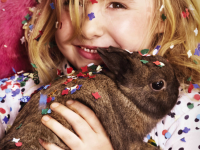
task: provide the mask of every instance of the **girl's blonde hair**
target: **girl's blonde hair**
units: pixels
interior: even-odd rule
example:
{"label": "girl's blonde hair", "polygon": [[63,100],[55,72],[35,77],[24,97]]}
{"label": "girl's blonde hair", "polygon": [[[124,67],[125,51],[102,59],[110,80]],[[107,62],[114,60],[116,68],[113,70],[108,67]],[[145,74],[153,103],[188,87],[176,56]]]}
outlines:
{"label": "girl's blonde hair", "polygon": [[[192,77],[192,83],[200,84],[200,56],[194,55],[195,49],[200,41],[200,32],[196,37],[194,32],[195,28],[200,29],[200,4],[195,0],[154,0],[155,4],[154,16],[150,24],[150,29],[147,37],[151,37],[152,40],[150,50],[151,55],[157,44],[161,45],[161,48],[158,54],[166,58],[173,66],[176,72],[178,79],[180,83],[190,83],[186,80],[190,77]],[[38,16],[37,11],[34,11],[31,22],[30,21],[29,25],[33,23],[34,27],[32,34],[28,38],[28,34],[29,28],[25,32],[26,38],[28,41],[28,47],[30,59],[32,63],[36,64],[40,79],[45,83],[49,83],[56,75],[56,69],[52,70],[51,69],[56,67],[62,60],[63,56],[57,48],[48,48],[48,43],[54,40],[55,30],[56,32],[55,25],[56,21],[60,22],[61,10],[63,6],[63,0],[57,0],[57,2],[50,0],[45,1],[41,1],[43,2],[37,6],[37,10],[41,10],[41,15]],[[75,0],[74,4],[73,6],[71,0],[69,9],[72,22],[74,29],[74,35],[72,39],[80,34],[80,25],[82,20],[79,19],[79,1]],[[38,34],[41,29],[44,32],[39,41],[33,40]],[[189,18],[182,17],[181,13],[186,12],[186,8],[188,8]],[[164,33],[158,33],[157,31],[160,27],[164,22]],[[51,2],[54,2],[56,9],[52,10],[50,6]],[[190,49],[193,55],[189,59],[187,53]],[[163,21],[161,17],[162,13],[166,16],[166,20]],[[160,10],[162,4],[164,8],[161,12]],[[171,45],[175,45],[173,49],[170,48]]]}

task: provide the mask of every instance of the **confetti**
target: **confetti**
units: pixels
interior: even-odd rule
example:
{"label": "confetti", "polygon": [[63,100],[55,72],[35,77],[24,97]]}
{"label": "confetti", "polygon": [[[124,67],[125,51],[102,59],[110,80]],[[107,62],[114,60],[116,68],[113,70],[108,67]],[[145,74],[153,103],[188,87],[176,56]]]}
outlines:
{"label": "confetti", "polygon": [[88,13],[89,20],[93,20],[91,19],[95,18],[94,13],[92,11],[89,15]]}
{"label": "confetti", "polygon": [[67,69],[67,74],[68,74],[72,73],[73,69],[72,67],[68,68]]}
{"label": "confetti", "polygon": [[158,66],[159,65],[161,65],[159,61],[155,61],[157,62],[152,62]]}
{"label": "confetti", "polygon": [[18,100],[22,101],[20,102],[25,102],[26,103],[30,100],[30,96],[24,96]]}
{"label": "confetti", "polygon": [[14,144],[18,147],[22,146],[22,142],[19,142]]}
{"label": "confetti", "polygon": [[192,5],[190,3],[189,10],[192,10],[193,12],[194,9]]}
{"label": "confetti", "polygon": [[35,64],[31,63],[31,64],[33,68],[37,68]]}
{"label": "confetti", "polygon": [[165,132],[165,136],[168,140],[171,136],[171,133],[167,132],[166,134]]}
{"label": "confetti", "polygon": [[200,95],[199,94],[195,94],[194,97],[195,100],[200,100]]}
{"label": "confetti", "polygon": [[15,91],[12,91],[12,95],[13,93],[12,97],[14,97],[20,93],[20,89],[16,89]]}
{"label": "confetti", "polygon": [[46,107],[47,99],[47,95],[40,94],[39,105],[39,107],[44,108]]}
{"label": "confetti", "polygon": [[7,116],[5,116],[3,120],[5,123],[6,125],[9,120]]}
{"label": "confetti", "polygon": [[193,84],[193,85],[195,89],[200,88],[198,84]]}
{"label": "confetti", "polygon": [[13,72],[16,74],[16,72],[14,68],[12,67]]}
{"label": "confetti", "polygon": [[188,54],[188,58],[189,58],[193,55],[192,54],[190,49],[187,53]]}
{"label": "confetti", "polygon": [[173,49],[174,47],[174,45],[172,45],[171,44],[170,49]]}
{"label": "confetti", "polygon": [[29,25],[29,28],[32,32],[33,26],[33,25]]}
{"label": "confetti", "polygon": [[44,109],[42,109],[42,115],[47,114],[48,110],[48,108]]}
{"label": "confetti", "polygon": [[50,84],[43,87],[45,88],[42,89],[46,89],[50,87]]}
{"label": "confetti", "polygon": [[195,51],[194,55],[200,56],[200,49],[195,49]]}
{"label": "confetti", "polygon": [[163,4],[160,9],[160,12],[163,10],[164,6]]}
{"label": "confetti", "polygon": [[130,50],[124,49],[126,51],[131,54],[134,53],[129,51]]}
{"label": "confetti", "polygon": [[57,75],[61,76],[59,75],[61,75],[61,70],[57,69]]}
{"label": "confetti", "polygon": [[191,130],[189,128],[185,127],[184,130],[181,130],[185,133],[187,133]]}
{"label": "confetti", "polygon": [[55,99],[55,97],[52,97],[52,101],[56,100]]}
{"label": "confetti", "polygon": [[194,31],[196,37],[198,35],[198,31],[197,27]]}
{"label": "confetti", "polygon": [[161,47],[159,44],[154,50],[153,52],[153,56],[155,56],[159,51]]}
{"label": "confetti", "polygon": [[200,114],[198,114],[196,118],[200,120]]}
{"label": "confetti", "polygon": [[148,63],[148,61],[144,60],[139,60],[144,64]]}
{"label": "confetti", "polygon": [[188,89],[188,93],[192,93],[190,92],[192,91],[194,87],[193,84],[190,83],[190,85]]}
{"label": "confetti", "polygon": [[49,115],[51,113],[51,109],[50,108],[47,112]]}
{"label": "confetti", "polygon": [[81,67],[82,72],[87,72],[88,70],[88,66],[84,66],[86,67]]}
{"label": "confetti", "polygon": [[20,139],[13,138],[12,142],[18,143]]}
{"label": "confetti", "polygon": [[5,114],[6,112],[6,110],[2,108],[0,108],[0,112],[1,114]]}
{"label": "confetti", "polygon": [[94,92],[96,93],[92,93],[92,94],[95,98],[96,99],[101,98],[101,96],[97,93],[99,92]]}
{"label": "confetti", "polygon": [[18,130],[22,125],[22,122],[16,129]]}
{"label": "confetti", "polygon": [[67,95],[69,90],[67,89],[62,91],[62,95]]}
{"label": "confetti", "polygon": [[192,79],[191,75],[187,80],[187,81],[191,81]]}
{"label": "confetti", "polygon": [[6,89],[5,92],[7,93],[9,93],[13,90],[9,89]]}
{"label": "confetti", "polygon": [[94,0],[89,0],[93,3],[91,4],[98,3],[98,1]]}
{"label": "confetti", "polygon": [[83,77],[85,75],[80,72],[77,76],[78,77]]}
{"label": "confetti", "polygon": [[70,78],[68,80],[67,78],[67,82],[66,80],[63,84],[68,85],[66,84],[70,82],[74,79]]}
{"label": "confetti", "polygon": [[166,17],[163,13],[161,17],[163,21],[165,21],[167,17]]}
{"label": "confetti", "polygon": [[182,137],[181,141],[186,142],[184,137],[183,139]]}
{"label": "confetti", "polygon": [[48,97],[47,99],[47,103],[51,102],[52,98],[53,97]]}
{"label": "confetti", "polygon": [[151,138],[149,134],[148,133],[147,138],[149,140]]}
{"label": "confetti", "polygon": [[148,54],[149,50],[150,49],[143,49],[142,51],[141,49],[141,54],[146,55],[144,54]]}
{"label": "confetti", "polygon": [[50,2],[51,9],[55,9],[53,1],[51,4]]}
{"label": "confetti", "polygon": [[181,15],[184,19],[185,18],[187,17],[189,20],[189,13],[187,8],[186,7],[186,12],[183,11]]}

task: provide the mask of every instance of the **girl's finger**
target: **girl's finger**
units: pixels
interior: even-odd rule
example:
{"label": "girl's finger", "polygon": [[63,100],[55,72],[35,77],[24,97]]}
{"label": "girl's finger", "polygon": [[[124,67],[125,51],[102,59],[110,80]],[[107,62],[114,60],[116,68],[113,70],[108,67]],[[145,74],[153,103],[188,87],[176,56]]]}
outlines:
{"label": "girl's finger", "polygon": [[81,145],[82,143],[82,142],[79,137],[72,132],[54,119],[47,115],[46,115],[42,117],[42,123],[50,129],[63,140],[63,143],[64,141],[67,146],[71,148],[71,147],[76,148],[76,147]]}
{"label": "girl's finger", "polygon": [[[73,128],[76,133],[81,139],[89,137],[92,137],[95,132],[93,130],[84,119],[73,111],[68,108],[67,107],[63,105],[58,103],[53,103],[50,107],[51,109],[59,114],[64,117],[67,121]],[[56,104],[56,108],[55,105],[55,104]]]}
{"label": "girl's finger", "polygon": [[77,101],[74,101],[70,100],[66,102],[67,106],[78,114],[86,120],[86,121],[94,131],[94,132],[99,133],[103,133],[107,134],[106,133],[104,129],[99,120],[93,111],[89,108],[83,104]]}
{"label": "girl's finger", "polygon": [[52,143],[48,143],[43,141],[44,140],[39,139],[39,143],[47,150],[63,150],[63,149]]}

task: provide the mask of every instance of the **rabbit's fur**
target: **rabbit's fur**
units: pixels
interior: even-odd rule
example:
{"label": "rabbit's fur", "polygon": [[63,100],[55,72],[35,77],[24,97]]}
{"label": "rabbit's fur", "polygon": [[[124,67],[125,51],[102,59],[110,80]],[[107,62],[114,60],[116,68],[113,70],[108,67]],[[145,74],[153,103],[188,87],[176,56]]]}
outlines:
{"label": "rabbit's fur", "polygon": [[[118,48],[110,47],[106,50],[98,47],[98,52],[109,70],[103,70],[103,74],[98,74],[95,78],[89,79],[88,78],[78,79],[76,83],[72,82],[68,83],[67,87],[71,87],[75,85],[82,85],[79,91],[77,91],[73,94],[62,96],[61,93],[66,87],[67,86],[62,83],[66,81],[67,77],[63,77],[52,82],[51,86],[47,89],[35,94],[18,115],[13,125],[6,135],[0,143],[0,148],[5,149],[17,148],[14,142],[8,141],[14,138],[20,138],[20,142],[22,142],[22,146],[17,149],[24,150],[38,150],[43,149],[37,140],[40,138],[47,142],[54,143],[63,148],[68,150],[69,148],[49,129],[43,125],[41,121],[42,115],[39,106],[40,92],[47,95],[56,90],[58,91],[53,95],[56,101],[66,106],[66,101],[71,99],[80,101],[82,103],[90,107],[96,114],[109,136],[114,149],[117,150],[158,150],[158,148],[143,142],[144,138],[156,125],[174,106],[177,100],[179,84],[174,71],[172,67],[168,61],[160,56],[141,56],[138,52],[134,52],[131,54]],[[54,112],[49,115],[74,132],[72,128],[64,118]],[[164,84],[163,88],[160,90],[154,91],[151,84],[159,81],[163,80]],[[91,94],[97,91],[101,97],[97,101]],[[160,67],[154,64],[155,61],[159,61],[165,64],[165,67]],[[144,64],[139,60],[146,60],[150,63]],[[47,104],[46,108],[50,108],[51,102]],[[20,129],[16,130],[16,129],[22,122],[22,125]]]}

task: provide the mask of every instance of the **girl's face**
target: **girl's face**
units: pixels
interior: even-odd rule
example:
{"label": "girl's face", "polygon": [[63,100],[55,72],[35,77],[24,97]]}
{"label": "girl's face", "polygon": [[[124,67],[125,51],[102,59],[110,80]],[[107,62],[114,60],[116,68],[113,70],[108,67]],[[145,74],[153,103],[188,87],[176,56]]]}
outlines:
{"label": "girl's face", "polygon": [[[78,69],[79,68],[88,65],[89,63],[93,63],[96,65],[103,63],[99,56],[96,52],[97,47],[102,47],[106,48],[110,46],[118,47],[124,49],[131,51],[136,51],[141,50],[138,48],[149,48],[150,46],[151,39],[145,39],[145,44],[141,45],[148,32],[148,27],[150,20],[153,15],[154,5],[153,0],[98,0],[98,3],[93,4],[89,1],[88,3],[90,3],[87,7],[86,14],[94,13],[95,18],[90,21],[88,16],[82,23],[82,33],[83,43],[77,38],[70,42],[65,41],[74,33],[72,32],[73,28],[70,19],[69,12],[63,11],[61,16],[62,24],[62,29],[58,29],[56,32],[56,41],[59,48],[62,53],[72,65]],[[80,14],[82,10],[80,7]]]}

